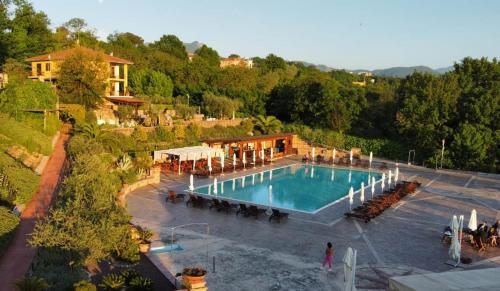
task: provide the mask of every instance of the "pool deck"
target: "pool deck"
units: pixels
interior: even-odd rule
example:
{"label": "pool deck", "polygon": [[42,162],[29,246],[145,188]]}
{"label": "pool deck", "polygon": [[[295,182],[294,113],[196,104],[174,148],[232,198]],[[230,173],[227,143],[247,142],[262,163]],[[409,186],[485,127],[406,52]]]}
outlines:
{"label": "pool deck", "polygon": [[[181,271],[183,267],[196,265],[205,266],[209,272],[206,278],[210,290],[341,290],[343,279],[342,258],[348,246],[358,250],[356,284],[358,290],[385,290],[388,284],[387,279],[393,276],[452,270],[451,266],[445,264],[448,260],[448,246],[440,243],[442,230],[449,222],[453,214],[464,214],[466,226],[471,209],[477,209],[478,221],[485,220],[491,225],[495,220],[500,219],[500,176],[469,172],[447,171],[438,171],[412,166],[400,165],[400,180],[415,180],[423,184],[414,194],[407,197],[367,224],[359,220],[343,218],[343,213],[348,210],[347,199],[332,205],[314,214],[291,212],[289,218],[281,223],[269,223],[265,214],[258,219],[237,216],[213,210],[188,207],[183,203],[173,204],[165,201],[167,190],[183,191],[187,188],[189,177],[174,175],[163,176],[160,185],[143,188],[128,195],[127,206],[134,223],[150,228],[155,232],[153,247],[171,242],[172,227],[195,223],[191,226],[176,228],[175,240],[184,250],[179,252],[148,254],[149,258],[162,270],[174,274]],[[486,252],[479,254],[464,244],[462,257],[472,257],[472,264],[465,265],[465,269],[500,267],[500,248],[488,247]],[[334,267],[332,272],[320,269],[325,246],[329,240],[334,244]],[[220,181],[264,170],[262,166],[235,173],[230,172],[216,178]],[[297,158],[284,158],[273,163],[273,168],[299,162]],[[211,179],[195,179],[195,187],[209,183]],[[394,169],[394,164],[388,162],[388,167]],[[356,193],[354,201],[360,200]],[[370,198],[370,190],[365,195]]]}

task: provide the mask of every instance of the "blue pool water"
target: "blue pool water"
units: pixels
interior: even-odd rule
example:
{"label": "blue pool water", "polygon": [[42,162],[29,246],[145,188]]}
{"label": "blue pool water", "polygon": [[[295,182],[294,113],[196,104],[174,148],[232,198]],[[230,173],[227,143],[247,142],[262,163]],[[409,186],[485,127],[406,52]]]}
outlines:
{"label": "blue pool water", "polygon": [[170,245],[165,245],[158,247],[154,247],[150,249],[150,253],[167,253],[183,251],[184,249],[178,244],[168,244]]}
{"label": "blue pool water", "polygon": [[[245,202],[265,206],[269,206],[284,209],[313,213],[330,204],[346,196],[351,186],[357,191],[361,188],[361,181],[367,186],[369,177],[374,177],[377,181],[381,179],[381,173],[335,168],[324,166],[295,164],[281,168],[271,170],[267,169],[262,172],[224,181],[217,184],[217,194],[214,193],[213,183],[205,186],[196,188],[195,193],[219,197],[221,199],[226,198],[230,200]],[[269,194],[269,185],[272,185],[272,198]],[[371,191],[367,187],[366,194]]]}

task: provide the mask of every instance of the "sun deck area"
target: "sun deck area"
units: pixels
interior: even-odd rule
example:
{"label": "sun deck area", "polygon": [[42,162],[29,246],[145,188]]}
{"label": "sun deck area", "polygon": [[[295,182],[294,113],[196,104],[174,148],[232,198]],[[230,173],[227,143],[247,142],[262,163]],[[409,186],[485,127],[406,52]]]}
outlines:
{"label": "sun deck area", "polygon": [[[147,254],[153,263],[168,276],[172,277],[185,266],[200,265],[209,271],[206,278],[209,289],[216,290],[341,290],[343,282],[342,258],[348,246],[357,250],[356,286],[358,290],[385,290],[388,286],[388,277],[458,270],[447,265],[449,245],[441,243],[442,230],[449,224],[452,215],[464,214],[467,222],[471,209],[476,209],[479,221],[486,220],[490,225],[500,218],[500,176],[454,171],[439,171],[399,164],[400,180],[417,181],[422,185],[416,192],[405,197],[369,223],[353,218],[345,218],[343,214],[349,210],[348,198],[328,206],[313,214],[289,210],[289,217],[279,223],[275,221],[269,222],[267,215],[263,214],[257,218],[238,215],[233,211],[228,212],[212,210],[207,206],[203,208],[188,206],[182,201],[178,203],[167,202],[168,190],[184,194],[189,184],[189,175],[164,174],[159,185],[145,187],[127,195],[127,207],[135,223],[154,230],[153,247],[159,247],[173,243],[181,247],[171,252],[156,252]],[[472,264],[462,266],[465,270],[500,266],[500,248],[490,247],[483,254],[463,243],[462,256],[472,258]],[[220,182],[251,174],[302,162],[298,156],[278,159],[271,164],[259,165],[234,172],[228,171],[216,177]],[[332,272],[320,269],[325,245],[330,240],[334,247],[334,267]],[[213,181],[213,177],[194,179],[194,187],[206,186]],[[391,169],[396,168],[392,162],[379,160],[374,162],[375,169],[383,162]],[[359,201],[359,193],[355,193],[354,201]],[[376,195],[381,193],[378,185]]]}

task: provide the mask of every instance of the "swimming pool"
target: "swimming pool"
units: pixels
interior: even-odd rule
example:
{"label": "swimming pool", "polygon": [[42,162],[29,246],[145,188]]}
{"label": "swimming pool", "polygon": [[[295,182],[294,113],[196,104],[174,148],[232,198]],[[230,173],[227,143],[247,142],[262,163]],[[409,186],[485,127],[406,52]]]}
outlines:
{"label": "swimming pool", "polygon": [[[217,189],[215,194],[213,183],[201,187],[195,188],[194,192],[205,195],[231,200],[272,207],[310,213],[314,213],[347,196],[350,186],[357,192],[361,187],[361,182],[365,182],[365,187],[369,184],[367,180],[374,176],[376,181],[381,180],[381,174],[377,172],[370,172],[358,170],[314,165],[293,164],[285,167],[264,170],[259,173],[244,176],[217,183]],[[272,185],[272,195],[269,195],[269,185]],[[366,188],[366,196],[371,191]]]}

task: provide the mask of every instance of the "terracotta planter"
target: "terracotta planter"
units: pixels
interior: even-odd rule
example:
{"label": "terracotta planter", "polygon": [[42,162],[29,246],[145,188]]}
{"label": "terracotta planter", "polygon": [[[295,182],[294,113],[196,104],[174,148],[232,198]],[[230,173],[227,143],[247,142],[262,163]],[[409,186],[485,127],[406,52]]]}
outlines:
{"label": "terracotta planter", "polygon": [[197,284],[204,283],[205,281],[205,275],[201,276],[196,276],[182,275],[183,281],[185,285],[190,286]]}
{"label": "terracotta planter", "polygon": [[145,253],[149,252],[151,245],[151,243],[149,242],[141,242],[139,245],[139,249],[141,253]]}

